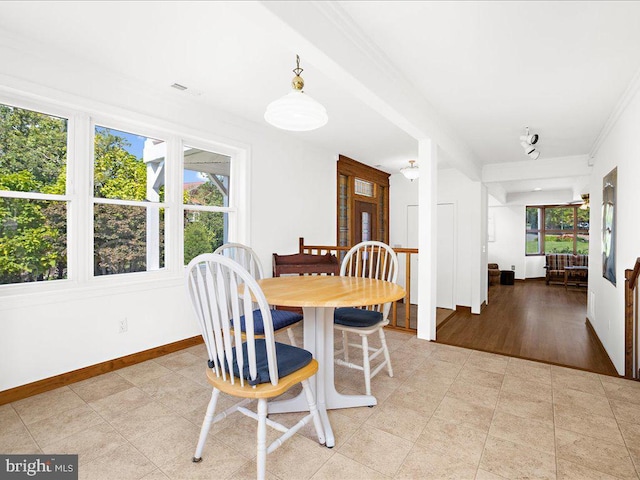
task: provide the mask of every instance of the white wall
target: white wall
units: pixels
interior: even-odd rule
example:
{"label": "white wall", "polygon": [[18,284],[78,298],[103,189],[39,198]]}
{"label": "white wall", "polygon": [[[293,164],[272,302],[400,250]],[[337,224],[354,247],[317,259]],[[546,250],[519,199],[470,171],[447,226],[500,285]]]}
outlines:
{"label": "white wall", "polygon": [[[587,315],[619,373],[624,374],[624,270],[633,268],[637,257],[640,257],[640,222],[638,212],[638,192],[640,188],[640,145],[638,141],[638,132],[640,128],[640,96],[636,91],[595,154],[593,172],[590,184],[590,202],[591,208],[590,231],[589,290]],[[618,168],[617,176],[618,180],[616,212],[617,219],[616,264],[617,286],[613,285],[602,276],[601,243],[601,212],[603,179],[614,167]]]}
{"label": "white wall", "polygon": [[515,279],[526,279],[526,265],[524,252],[525,244],[525,207],[522,205],[505,205],[503,206],[489,206],[489,217],[493,219],[493,231],[494,229],[493,241],[488,241],[488,263],[498,263],[501,270],[510,270],[513,264],[515,267]]}
{"label": "white wall", "polygon": [[[411,181],[407,179],[401,174],[392,174],[389,178],[389,242],[392,247],[409,248],[418,248],[417,244],[410,244],[408,236],[408,227],[407,223],[408,213],[407,207],[418,205],[418,188],[419,180]],[[405,288],[405,278],[406,272],[404,255],[399,255],[399,266],[398,283]],[[415,291],[415,284],[417,284],[417,271],[412,269],[412,277],[411,281],[412,293]],[[411,303],[417,303],[417,295],[411,296]]]}
{"label": "white wall", "polygon": [[[486,301],[486,282],[481,275],[486,276],[486,258],[481,248],[487,244],[483,232],[486,232],[486,190],[479,182],[475,182],[456,170],[452,169],[438,170],[438,203],[454,203],[455,213],[457,248],[456,247],[455,300],[456,305],[472,307],[475,314],[479,312],[481,303]],[[417,182],[411,182],[399,174],[390,176],[390,244],[406,246],[406,206],[418,204],[418,193]]]}
{"label": "white wall", "polygon": [[[487,193],[480,182],[472,181],[466,176],[454,169],[439,170],[438,195],[438,203],[454,203],[455,210],[457,234],[456,279],[455,305],[472,307],[472,313],[480,313],[480,305],[486,298],[486,290],[481,292],[482,286],[487,284],[481,279],[482,248],[487,242],[482,236],[483,229],[482,224],[486,222],[486,209],[483,211],[483,196]],[[486,275],[486,263],[482,274]]]}
{"label": "white wall", "polygon": [[417,248],[417,245],[409,245],[407,235],[408,231],[407,226],[407,206],[412,205],[418,205],[418,188],[419,180],[411,181],[407,179],[401,174],[392,174],[389,178],[390,189],[389,200],[389,241],[392,246],[406,248]]}
{"label": "white wall", "polygon": [[[299,235],[316,244],[335,244],[336,154],[309,145],[290,135],[213,110],[195,99],[171,98],[148,91],[144,85],[133,85],[118,77],[98,74],[81,68],[65,69],[66,65],[17,55],[5,55],[0,46],[0,57],[12,60],[0,65],[0,93],[27,95],[36,101],[43,100],[170,130],[176,129],[195,137],[249,149],[250,218],[246,226],[249,242],[259,254],[267,272],[271,271],[271,253],[296,253]],[[184,294],[183,271],[154,272],[153,279],[147,274],[129,274],[127,285],[121,285],[113,278],[82,285],[69,281],[44,293],[41,285],[33,284],[26,294],[10,295],[0,287],[0,353],[0,391],[200,334]],[[128,321],[128,333],[117,334],[117,321],[125,316]]]}
{"label": "white wall", "polygon": [[547,274],[544,268],[545,262],[545,255],[535,256],[526,256],[525,251],[526,238],[525,233],[526,228],[525,209],[527,205],[547,205],[562,204],[572,200],[572,192],[568,190],[547,191],[512,194],[508,195],[508,202],[504,204],[492,199],[489,208],[489,217],[493,219],[493,232],[494,241],[488,242],[488,263],[498,263],[502,270],[508,270],[515,264],[515,279],[542,278]]}

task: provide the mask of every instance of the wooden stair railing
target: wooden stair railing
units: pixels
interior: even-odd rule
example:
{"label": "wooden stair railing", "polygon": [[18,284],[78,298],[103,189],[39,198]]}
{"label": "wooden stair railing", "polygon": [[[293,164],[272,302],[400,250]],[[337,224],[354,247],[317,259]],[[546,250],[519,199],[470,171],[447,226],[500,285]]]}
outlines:
{"label": "wooden stair railing", "polygon": [[[411,270],[411,255],[418,254],[418,249],[404,248],[393,248],[396,254],[405,254],[405,284],[406,296],[402,301],[404,305],[404,326],[398,326],[397,302],[393,303],[390,323],[387,328],[395,329],[417,333],[417,329],[410,326],[411,305],[410,300]],[[335,254],[341,264],[345,253],[349,251],[351,247],[347,246],[306,245],[303,237],[299,237],[299,253],[309,253],[319,255],[323,255],[328,253]]]}
{"label": "wooden stair railing", "polygon": [[638,278],[640,274],[640,257],[636,259],[634,269],[625,269],[625,377],[631,379],[639,380],[638,337]]}

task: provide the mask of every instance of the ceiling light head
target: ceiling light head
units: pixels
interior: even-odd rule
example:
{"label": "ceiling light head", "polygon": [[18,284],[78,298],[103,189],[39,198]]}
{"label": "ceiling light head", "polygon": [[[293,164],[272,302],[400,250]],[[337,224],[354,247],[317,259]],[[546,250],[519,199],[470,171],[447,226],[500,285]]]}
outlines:
{"label": "ceiling light head", "polygon": [[533,160],[537,160],[539,158],[540,154],[540,152],[534,149],[526,154]]}
{"label": "ceiling light head", "polygon": [[526,133],[524,136],[520,136],[520,141],[529,145],[533,145],[536,144],[539,139],[539,135],[537,134],[530,134],[529,132],[529,128],[525,126]]}
{"label": "ceiling light head", "polygon": [[521,145],[527,155],[535,151],[535,147],[524,142],[521,142]]}
{"label": "ceiling light head", "polygon": [[401,173],[408,179],[412,181],[415,179],[419,178],[419,167],[415,165],[415,160],[411,160],[409,161],[410,165],[411,166],[400,169],[400,173]]}
{"label": "ceiling light head", "polygon": [[296,56],[296,68],[292,70],[295,75],[291,83],[293,90],[286,95],[272,102],[268,105],[264,115],[265,120],[272,125],[278,128],[291,131],[310,131],[324,126],[328,121],[328,116],[325,108],[319,103],[303,92],[304,81],[300,75],[303,70],[300,66],[300,61],[299,56]]}
{"label": "ceiling light head", "polygon": [[531,159],[536,160],[539,158],[540,154],[533,145],[537,143],[540,137],[536,134],[529,134],[529,128],[525,126],[526,135],[520,137],[520,144],[525,152]]}

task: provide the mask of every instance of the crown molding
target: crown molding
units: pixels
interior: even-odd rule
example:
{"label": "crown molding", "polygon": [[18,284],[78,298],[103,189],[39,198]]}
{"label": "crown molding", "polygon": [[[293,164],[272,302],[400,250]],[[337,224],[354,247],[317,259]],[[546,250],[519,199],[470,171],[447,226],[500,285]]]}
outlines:
{"label": "crown molding", "polygon": [[346,90],[367,104],[390,122],[417,140],[430,139],[450,153],[451,163],[470,178],[480,180],[481,162],[462,136],[458,134],[449,121],[441,115],[413,83],[403,75],[402,71],[361,28],[357,23],[339,3],[318,1],[298,2],[274,2],[264,1],[260,4],[282,23],[282,27],[292,30],[299,36],[298,44],[307,46],[306,57],[319,68],[323,69],[326,75],[344,86]]}
{"label": "crown molding", "polygon": [[416,88],[404,75],[399,73],[400,69],[370,38],[344,9],[338,4],[334,2],[330,2],[313,0],[307,3],[311,4],[329,21],[369,60],[376,66],[380,73],[395,82],[399,82],[405,86],[410,86],[411,90]]}
{"label": "crown molding", "polygon": [[638,69],[625,91],[620,98],[597,137],[589,153],[590,160],[590,164],[593,165],[593,159],[597,154],[600,148],[624,112],[636,95],[640,89],[640,69]]}

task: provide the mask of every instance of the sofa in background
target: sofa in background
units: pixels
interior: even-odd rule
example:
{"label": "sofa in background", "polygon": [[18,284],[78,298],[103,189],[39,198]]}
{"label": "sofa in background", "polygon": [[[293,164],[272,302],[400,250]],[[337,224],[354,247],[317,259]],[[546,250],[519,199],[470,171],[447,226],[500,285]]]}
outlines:
{"label": "sofa in background", "polygon": [[[548,286],[550,282],[558,282],[564,284],[565,280],[565,267],[588,267],[588,255],[580,254],[576,255],[570,254],[546,254],[545,258],[546,262],[545,266],[546,272],[546,283]],[[572,276],[584,276],[586,282],[587,270],[579,270],[577,271],[572,271]]]}

